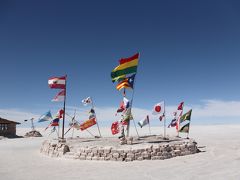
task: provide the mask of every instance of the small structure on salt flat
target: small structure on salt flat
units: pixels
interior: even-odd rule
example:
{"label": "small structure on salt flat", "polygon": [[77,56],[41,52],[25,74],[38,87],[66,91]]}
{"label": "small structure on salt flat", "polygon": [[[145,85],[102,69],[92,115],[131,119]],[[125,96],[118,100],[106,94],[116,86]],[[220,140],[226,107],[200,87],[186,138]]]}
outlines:
{"label": "small structure on salt flat", "polygon": [[9,137],[17,137],[16,132],[16,125],[21,124],[21,123],[5,119],[4,119],[0,117],[0,136]]}

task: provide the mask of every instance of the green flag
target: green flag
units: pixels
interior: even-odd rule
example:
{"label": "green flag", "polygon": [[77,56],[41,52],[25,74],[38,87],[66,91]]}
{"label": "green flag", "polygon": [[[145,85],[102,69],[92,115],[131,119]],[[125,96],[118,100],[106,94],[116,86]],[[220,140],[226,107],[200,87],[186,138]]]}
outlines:
{"label": "green flag", "polygon": [[190,123],[187,123],[187,124],[180,128],[179,132],[185,133],[189,133],[189,131]]}
{"label": "green flag", "polygon": [[188,112],[181,116],[180,121],[180,123],[184,122],[185,120],[189,120],[190,122],[191,118],[192,109],[188,111]]}

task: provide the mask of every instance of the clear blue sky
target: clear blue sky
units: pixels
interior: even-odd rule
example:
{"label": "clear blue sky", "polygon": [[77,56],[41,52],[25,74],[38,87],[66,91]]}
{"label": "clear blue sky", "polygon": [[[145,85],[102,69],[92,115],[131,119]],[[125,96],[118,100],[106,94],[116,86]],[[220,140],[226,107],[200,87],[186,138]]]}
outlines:
{"label": "clear blue sky", "polygon": [[48,0],[34,1],[30,0],[12,1],[1,0],[0,5],[0,44],[1,80],[0,108],[17,108],[37,113],[41,110],[51,108],[54,104],[50,101],[57,92],[48,88],[47,81],[49,77],[54,76],[68,75],[68,106],[80,106],[82,98],[89,96],[94,97],[97,107],[118,106],[121,96],[112,83],[110,77],[111,70],[118,65],[118,59],[130,56],[137,52],[141,54],[139,67],[136,82],[134,105],[140,108],[151,109],[152,105],[160,100],[164,100],[170,105],[176,105],[183,100],[188,104],[198,104],[205,99],[219,99],[225,101],[238,101],[240,97],[239,69],[240,65],[240,2],[228,0],[205,0],[199,1],[185,0],[181,1],[177,0],[164,1],[160,0],[144,1],[120,1],[106,0],[100,1],[94,0],[76,1]]}

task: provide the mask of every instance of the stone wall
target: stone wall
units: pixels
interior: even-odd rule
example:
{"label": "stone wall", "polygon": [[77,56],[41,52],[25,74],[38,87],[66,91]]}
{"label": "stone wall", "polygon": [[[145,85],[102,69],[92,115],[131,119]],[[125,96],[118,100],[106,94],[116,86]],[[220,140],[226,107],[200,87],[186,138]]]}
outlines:
{"label": "stone wall", "polygon": [[151,144],[146,145],[142,146],[138,146],[124,145],[120,147],[108,146],[103,147],[95,146],[81,147],[75,148],[70,145],[65,144],[61,143],[56,143],[49,141],[44,141],[41,148],[41,153],[48,155],[52,157],[60,157],[73,159],[86,160],[93,160],[116,161],[129,161],[140,160],[138,161],[145,160],[162,160],[172,158],[178,156],[183,156],[197,153],[199,151],[197,147],[197,143],[193,140],[183,140],[183,141],[167,143]]}

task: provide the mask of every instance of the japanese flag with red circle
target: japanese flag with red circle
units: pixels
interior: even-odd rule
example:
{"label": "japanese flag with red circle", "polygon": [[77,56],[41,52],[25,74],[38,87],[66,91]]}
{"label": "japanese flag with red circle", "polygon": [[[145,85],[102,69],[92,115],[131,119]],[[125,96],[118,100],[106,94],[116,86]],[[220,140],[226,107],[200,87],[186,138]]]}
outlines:
{"label": "japanese flag with red circle", "polygon": [[160,101],[162,102],[158,103],[155,105],[154,106],[152,113],[154,115],[160,114],[164,113],[165,109],[165,106],[164,101]]}

